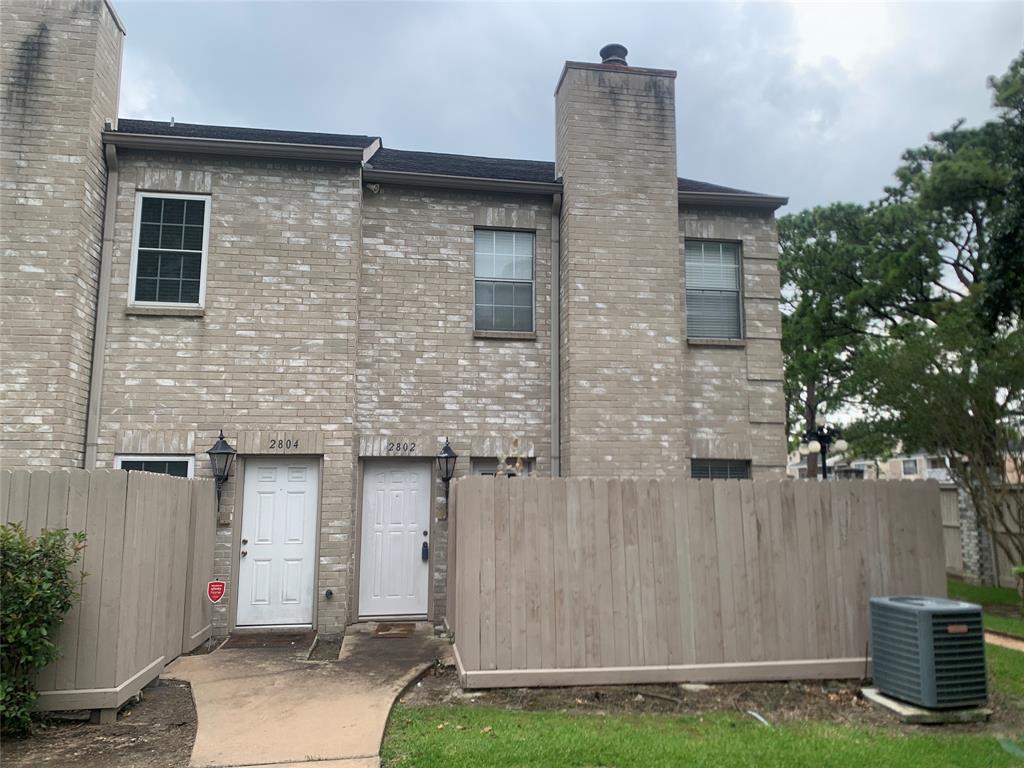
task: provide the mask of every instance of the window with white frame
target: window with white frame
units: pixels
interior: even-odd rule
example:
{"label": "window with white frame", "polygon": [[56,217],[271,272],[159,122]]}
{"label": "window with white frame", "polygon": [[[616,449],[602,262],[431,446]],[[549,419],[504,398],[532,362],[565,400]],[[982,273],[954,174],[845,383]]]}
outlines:
{"label": "window with white frame", "polygon": [[906,459],[902,460],[902,475],[905,476],[918,475],[918,462],[916,458],[914,459]]}
{"label": "window with white frame", "polygon": [[534,332],[534,233],[490,230],[475,230],[475,330],[483,331]]}
{"label": "window with white frame", "polygon": [[202,306],[205,292],[210,210],[210,198],[196,195],[139,193],[137,197],[130,293],[132,304]]}
{"label": "window with white frame", "polygon": [[737,339],[742,337],[742,304],[740,247],[738,243],[697,240],[686,238],[684,246],[686,301],[687,313],[687,336],[691,338],[718,338]]}
{"label": "window with white frame", "polygon": [[123,469],[127,471],[141,471],[180,477],[193,477],[194,467],[194,456],[138,455],[120,455],[115,457],[114,464],[115,469]]}

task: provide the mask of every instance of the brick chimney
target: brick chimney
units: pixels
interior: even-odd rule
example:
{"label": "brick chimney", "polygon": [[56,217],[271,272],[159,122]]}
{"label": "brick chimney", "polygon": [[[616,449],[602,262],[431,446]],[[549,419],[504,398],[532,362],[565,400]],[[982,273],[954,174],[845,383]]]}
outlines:
{"label": "brick chimney", "polygon": [[3,403],[0,462],[9,467],[41,462],[51,467],[82,467],[107,172],[101,133],[107,119],[116,120],[124,30],[108,1],[4,0],[0,4],[0,26],[3,32],[0,125],[4,139],[4,154],[0,161],[0,173],[7,183],[0,195],[7,225],[0,230],[0,250],[5,254],[0,273],[5,290],[0,298],[0,357],[9,362],[0,386]]}
{"label": "brick chimney", "polygon": [[681,399],[681,267],[677,186],[674,71],[628,66],[626,47],[612,43],[601,50],[601,63],[566,62],[556,89],[556,168],[563,181],[564,194],[561,218],[561,353],[562,473],[569,475],[659,475],[683,470],[686,465]]}

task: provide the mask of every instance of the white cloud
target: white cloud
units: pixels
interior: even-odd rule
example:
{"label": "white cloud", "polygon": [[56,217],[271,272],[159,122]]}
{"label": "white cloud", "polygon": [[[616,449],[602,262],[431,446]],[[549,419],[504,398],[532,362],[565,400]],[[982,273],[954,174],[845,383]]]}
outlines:
{"label": "white cloud", "polygon": [[446,3],[270,2],[140,3],[120,0],[128,28],[121,114],[128,117],[346,133],[380,134],[388,147],[551,160],[554,153],[554,88],[564,59],[595,60],[600,46],[613,40],[628,45],[632,65],[678,69],[679,175],[764,192],[791,195],[793,209],[840,200],[866,201],[880,195],[905,148],[919,145],[961,116],[976,124],[992,116],[985,77],[1003,72],[1020,47],[1024,25],[1024,3],[769,4],[765,3]]}
{"label": "white cloud", "polygon": [[128,47],[125,53],[122,71],[120,102],[120,116],[139,119],[168,120],[176,107],[183,107],[191,102],[193,96],[185,85],[169,67],[151,59],[142,51],[135,47]]}

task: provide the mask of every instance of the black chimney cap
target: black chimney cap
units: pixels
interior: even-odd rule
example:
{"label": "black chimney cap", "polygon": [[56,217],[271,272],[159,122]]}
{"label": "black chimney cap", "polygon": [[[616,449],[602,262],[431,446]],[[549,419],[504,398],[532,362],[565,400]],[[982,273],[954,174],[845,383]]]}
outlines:
{"label": "black chimney cap", "polygon": [[602,63],[607,64],[627,65],[626,56],[628,52],[627,48],[623,45],[616,43],[610,43],[601,48],[600,55],[602,59]]}

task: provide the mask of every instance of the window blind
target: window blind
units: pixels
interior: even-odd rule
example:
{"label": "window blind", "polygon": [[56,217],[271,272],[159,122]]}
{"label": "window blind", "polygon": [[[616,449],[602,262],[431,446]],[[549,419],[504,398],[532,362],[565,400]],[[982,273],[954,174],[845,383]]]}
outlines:
{"label": "window blind", "polygon": [[693,338],[740,338],[742,334],[741,274],[739,248],[738,244],[686,239],[685,245],[685,276],[687,311],[687,336]]}

